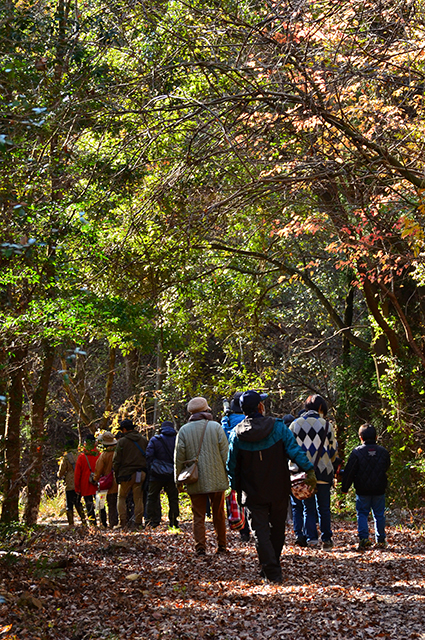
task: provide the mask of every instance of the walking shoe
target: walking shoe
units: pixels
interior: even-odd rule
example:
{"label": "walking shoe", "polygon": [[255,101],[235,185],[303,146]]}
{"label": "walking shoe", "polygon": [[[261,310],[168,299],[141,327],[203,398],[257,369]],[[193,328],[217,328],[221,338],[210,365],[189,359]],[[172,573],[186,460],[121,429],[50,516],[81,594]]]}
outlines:
{"label": "walking shoe", "polygon": [[332,540],[326,540],[322,542],[322,548],[326,550],[332,549],[334,545]]}
{"label": "walking shoe", "polygon": [[312,548],[317,548],[319,543],[317,539],[311,539],[313,540],[308,540],[306,544],[307,544],[307,547]]}
{"label": "walking shoe", "polygon": [[364,551],[371,548],[372,544],[370,540],[368,539],[360,539],[359,544],[357,548],[358,551]]}
{"label": "walking shoe", "polygon": [[378,541],[375,546],[378,549],[385,549],[387,546],[387,544],[385,540],[383,541]]}
{"label": "walking shoe", "polygon": [[281,576],[273,578],[268,578],[264,570],[264,568],[263,567],[260,571],[260,578],[262,578],[263,579],[265,583],[270,583],[279,584],[283,583],[283,580]]}
{"label": "walking shoe", "polygon": [[226,547],[221,545],[217,547],[216,554],[222,554],[224,555],[228,553],[228,551]]}
{"label": "walking shoe", "polygon": [[303,547],[303,548],[307,547],[307,541],[305,537],[304,536],[300,536],[300,537],[296,539],[294,545],[296,546]]}

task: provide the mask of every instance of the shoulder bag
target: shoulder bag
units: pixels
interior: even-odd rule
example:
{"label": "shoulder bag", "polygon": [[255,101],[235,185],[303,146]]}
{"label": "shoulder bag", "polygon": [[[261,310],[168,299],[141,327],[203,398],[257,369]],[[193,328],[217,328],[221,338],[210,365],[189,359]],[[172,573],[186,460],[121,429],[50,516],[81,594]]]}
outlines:
{"label": "shoulder bag", "polygon": [[97,486],[98,484],[94,479],[94,471],[92,471],[90,464],[90,463],[86,454],[84,454],[89,468],[90,473],[89,478],[89,482],[94,485]]}
{"label": "shoulder bag", "polygon": [[[307,499],[313,496],[316,490],[314,489],[306,483],[306,472],[299,472],[299,473],[291,475],[291,488],[292,494],[296,499],[303,500]],[[325,433],[317,452],[314,464],[314,471],[317,467],[324,448],[325,442],[328,435],[329,427],[329,423],[326,419],[326,424]]]}
{"label": "shoulder bag", "polygon": [[207,419],[202,433],[202,434],[197,455],[194,459],[185,461],[183,464],[183,469],[180,473],[177,480],[180,483],[188,485],[193,484],[197,482],[199,477],[198,468],[198,460],[202,445],[207,425],[209,421]]}

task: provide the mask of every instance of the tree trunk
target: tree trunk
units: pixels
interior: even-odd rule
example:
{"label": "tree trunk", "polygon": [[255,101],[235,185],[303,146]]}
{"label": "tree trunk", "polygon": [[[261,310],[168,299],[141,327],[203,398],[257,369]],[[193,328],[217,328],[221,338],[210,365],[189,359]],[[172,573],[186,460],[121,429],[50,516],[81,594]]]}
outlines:
{"label": "tree trunk", "polygon": [[125,364],[126,383],[127,389],[126,388],[127,397],[135,395],[136,391],[136,387],[138,368],[139,355],[138,350],[134,349],[128,353],[124,356]]}
{"label": "tree trunk", "polygon": [[38,383],[33,395],[31,423],[30,470],[27,481],[28,491],[28,497],[24,517],[25,523],[30,526],[36,524],[38,516],[41,497],[42,484],[41,480],[42,472],[43,448],[44,424],[44,418],[46,402],[50,378],[55,352],[54,347],[47,343],[43,344],[43,364]]}
{"label": "tree trunk", "polygon": [[162,340],[159,340],[157,347],[157,360],[156,383],[156,391],[154,403],[154,408],[153,423],[155,426],[158,420],[159,412],[159,396],[158,392],[161,391],[164,378],[164,372],[163,368],[164,362],[162,344]]}
{"label": "tree trunk", "polygon": [[6,410],[7,406],[6,402],[7,394],[7,355],[6,350],[3,343],[0,348],[0,440],[2,440],[5,434],[6,426],[6,417],[7,413]]}
{"label": "tree trunk", "polygon": [[106,429],[108,424],[110,413],[112,411],[112,407],[111,396],[113,383],[115,375],[116,349],[115,347],[110,347],[109,354],[109,363],[108,372],[105,390],[105,408],[103,416],[100,425],[100,429]]}
{"label": "tree trunk", "polygon": [[5,492],[0,521],[4,523],[19,521],[20,462],[21,447],[20,440],[20,420],[22,411],[23,399],[23,361],[27,351],[22,349],[17,349],[10,360],[10,381],[7,410],[5,441]]}

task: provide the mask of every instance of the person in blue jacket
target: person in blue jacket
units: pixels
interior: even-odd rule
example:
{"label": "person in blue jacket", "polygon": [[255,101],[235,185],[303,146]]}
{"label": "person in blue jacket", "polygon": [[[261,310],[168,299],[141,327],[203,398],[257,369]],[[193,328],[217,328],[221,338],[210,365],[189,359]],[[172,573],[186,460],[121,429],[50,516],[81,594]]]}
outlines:
{"label": "person in blue jacket", "polygon": [[282,583],[282,573],[280,563],[280,557],[285,538],[285,528],[290,488],[290,479],[287,458],[293,460],[297,466],[307,472],[307,482],[313,487],[317,484],[313,466],[301,448],[297,443],[294,436],[281,419],[266,416],[263,400],[268,396],[249,389],[240,396],[240,406],[246,417],[233,430],[230,437],[227,470],[232,489],[237,492],[240,502],[246,509],[251,530],[253,531],[256,547],[261,567],[261,577],[275,583]]}
{"label": "person in blue jacket", "polygon": [[[228,441],[231,433],[236,426],[238,424],[246,418],[240,406],[240,402],[239,402],[242,392],[238,391],[233,396],[228,410],[226,411],[221,420],[221,424],[225,432]],[[239,531],[241,540],[243,542],[250,542],[250,530],[248,521],[246,517],[244,527]]]}
{"label": "person in blue jacket", "polygon": [[230,403],[229,409],[225,412],[221,420],[221,424],[225,432],[227,438],[229,441],[230,434],[234,427],[245,418],[245,416],[240,406],[240,402],[239,402],[242,392],[236,392],[233,397]]}

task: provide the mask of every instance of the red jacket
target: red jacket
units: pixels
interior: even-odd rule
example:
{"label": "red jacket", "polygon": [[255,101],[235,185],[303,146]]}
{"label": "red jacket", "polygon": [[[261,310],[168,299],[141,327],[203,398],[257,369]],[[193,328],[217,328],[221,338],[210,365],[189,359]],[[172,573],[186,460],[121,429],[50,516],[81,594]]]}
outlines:
{"label": "red jacket", "polygon": [[94,471],[96,462],[100,455],[100,453],[95,449],[87,453],[80,453],[76,462],[74,475],[75,491],[83,496],[94,495],[97,490],[97,486],[89,482],[90,473]]}

